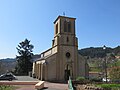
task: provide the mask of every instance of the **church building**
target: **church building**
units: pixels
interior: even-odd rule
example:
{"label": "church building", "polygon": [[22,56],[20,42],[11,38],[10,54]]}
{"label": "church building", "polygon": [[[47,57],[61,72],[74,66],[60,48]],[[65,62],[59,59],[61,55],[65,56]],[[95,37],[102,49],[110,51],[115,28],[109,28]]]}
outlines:
{"label": "church building", "polygon": [[41,58],[39,58],[33,62],[33,69],[32,74],[37,78],[41,80],[52,81],[64,81],[68,80],[69,76],[73,79],[75,79],[79,76],[84,77],[88,77],[88,65],[85,58],[81,56],[78,52],[78,40],[76,36],[75,26],[75,22],[76,18],[74,18],[63,16],[58,16],[56,20],[54,22],[54,39],[52,41],[52,47],[49,49],[41,53]]}

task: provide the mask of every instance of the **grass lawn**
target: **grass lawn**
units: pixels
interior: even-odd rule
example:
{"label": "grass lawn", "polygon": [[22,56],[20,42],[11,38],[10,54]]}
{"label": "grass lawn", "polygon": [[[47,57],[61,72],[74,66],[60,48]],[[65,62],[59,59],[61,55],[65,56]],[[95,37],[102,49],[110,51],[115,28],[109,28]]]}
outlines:
{"label": "grass lawn", "polygon": [[96,86],[101,87],[105,89],[118,90],[120,90],[120,84],[100,84]]}
{"label": "grass lawn", "polygon": [[17,87],[18,89],[18,87],[7,85],[0,85],[0,90],[16,90]]}

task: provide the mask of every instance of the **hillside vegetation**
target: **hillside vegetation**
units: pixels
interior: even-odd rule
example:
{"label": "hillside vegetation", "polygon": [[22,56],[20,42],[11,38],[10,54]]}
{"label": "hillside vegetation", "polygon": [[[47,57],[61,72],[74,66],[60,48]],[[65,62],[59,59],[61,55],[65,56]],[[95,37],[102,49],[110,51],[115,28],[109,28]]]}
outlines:
{"label": "hillside vegetation", "polygon": [[118,59],[114,56],[120,56],[120,46],[113,48],[107,47],[105,51],[103,48],[104,47],[92,47],[79,50],[79,54],[80,54],[86,58],[87,58],[87,61],[90,68],[89,67],[89,71],[93,71],[98,72],[103,71],[106,66],[105,65],[105,58],[107,61],[107,68],[115,67],[116,66],[120,66],[120,59]]}
{"label": "hillside vegetation", "polygon": [[5,59],[0,59],[0,74],[6,73],[8,71],[13,71],[16,65],[16,59],[12,58],[7,58]]}
{"label": "hillside vegetation", "polygon": [[111,53],[115,55],[120,55],[120,46],[113,48],[107,47],[106,50],[103,50],[103,47],[92,47],[79,50],[79,54],[82,54],[80,55],[88,57],[93,58],[103,58],[109,53]]}

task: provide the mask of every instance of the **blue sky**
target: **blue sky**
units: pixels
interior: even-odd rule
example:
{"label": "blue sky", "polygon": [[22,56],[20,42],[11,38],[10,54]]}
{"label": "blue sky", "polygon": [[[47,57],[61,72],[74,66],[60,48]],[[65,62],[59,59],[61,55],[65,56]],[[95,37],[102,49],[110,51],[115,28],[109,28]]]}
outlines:
{"label": "blue sky", "polygon": [[51,47],[51,43],[54,35],[54,27],[53,23],[55,19],[56,19],[58,15],[63,15],[63,12],[65,12],[66,16],[73,17],[77,18],[76,19],[76,36],[78,37],[79,45],[79,49],[83,48],[92,47],[100,47],[104,45],[111,47],[115,47],[119,45],[120,45],[120,0],[0,0],[0,58],[15,57],[17,53],[16,46],[17,48],[18,43],[22,41],[26,38],[31,41],[31,42],[34,46],[34,54],[38,54],[45,50],[46,50]]}

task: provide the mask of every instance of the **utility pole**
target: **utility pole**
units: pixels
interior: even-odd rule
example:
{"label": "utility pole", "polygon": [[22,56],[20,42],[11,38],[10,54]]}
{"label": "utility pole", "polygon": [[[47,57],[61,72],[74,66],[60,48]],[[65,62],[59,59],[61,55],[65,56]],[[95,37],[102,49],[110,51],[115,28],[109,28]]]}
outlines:
{"label": "utility pole", "polygon": [[104,58],[105,66],[104,65],[105,68],[105,74],[106,84],[107,82],[107,65],[106,52],[106,46],[104,44],[103,49],[105,52],[105,60]]}

